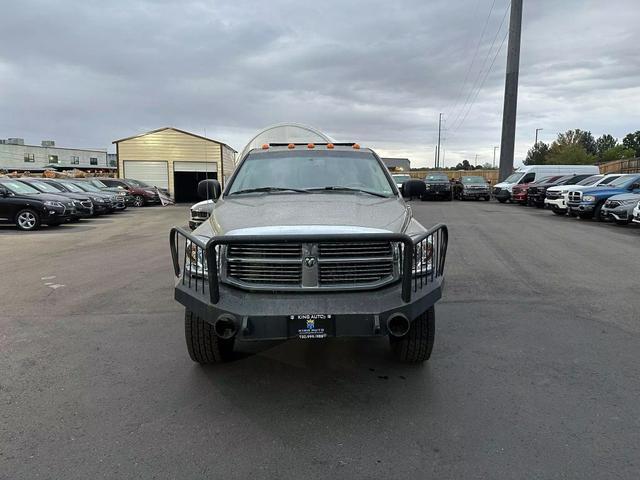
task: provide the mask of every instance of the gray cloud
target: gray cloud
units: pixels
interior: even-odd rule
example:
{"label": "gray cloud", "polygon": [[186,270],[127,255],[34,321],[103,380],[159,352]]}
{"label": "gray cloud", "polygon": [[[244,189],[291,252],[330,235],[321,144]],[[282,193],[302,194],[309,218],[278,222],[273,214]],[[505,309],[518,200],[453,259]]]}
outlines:
{"label": "gray cloud", "polygon": [[[32,143],[50,137],[67,146],[110,147],[111,140],[169,124],[226,141],[239,149],[256,130],[273,122],[292,121],[311,124],[340,139],[361,141],[388,155],[410,156],[416,165],[432,162],[438,112],[445,112],[447,164],[480,155],[479,161],[490,161],[494,146],[499,144],[506,48],[501,52],[462,125],[464,99],[476,97],[470,85],[478,85],[494,54],[489,48],[495,36],[494,52],[503,35],[496,34],[508,0],[496,0],[482,43],[477,43],[492,0],[439,1],[330,1],[306,5],[288,0],[256,1],[64,1],[24,0],[3,6],[3,27],[0,32],[0,137],[22,136]],[[551,140],[557,132],[576,127],[618,136],[640,128],[640,65],[637,60],[639,8],[636,0],[580,1],[525,1],[517,146],[517,158],[522,158],[533,141],[533,129],[543,127],[543,139]],[[477,45],[478,55],[465,84],[464,80]]]}

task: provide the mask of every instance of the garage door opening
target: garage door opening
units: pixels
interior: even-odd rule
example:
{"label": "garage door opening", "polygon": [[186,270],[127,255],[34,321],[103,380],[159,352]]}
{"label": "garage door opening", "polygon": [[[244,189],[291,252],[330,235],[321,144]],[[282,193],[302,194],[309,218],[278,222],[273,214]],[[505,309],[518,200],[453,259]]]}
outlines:
{"label": "garage door opening", "polygon": [[217,179],[217,172],[188,172],[178,171],[174,173],[174,182],[175,200],[177,203],[184,202],[194,203],[200,201],[200,199],[197,194],[197,186],[200,181],[207,179]]}

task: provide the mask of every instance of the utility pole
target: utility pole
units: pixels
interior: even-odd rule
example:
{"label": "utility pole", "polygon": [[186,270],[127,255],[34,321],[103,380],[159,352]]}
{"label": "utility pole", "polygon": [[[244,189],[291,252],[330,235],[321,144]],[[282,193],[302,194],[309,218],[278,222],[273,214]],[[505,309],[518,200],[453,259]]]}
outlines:
{"label": "utility pole", "polygon": [[492,165],[494,169],[495,168],[496,152],[497,149],[501,147],[497,146],[494,146],[493,149],[493,161]]}
{"label": "utility pole", "polygon": [[538,140],[538,132],[543,130],[543,128],[537,128],[535,131],[535,142],[534,146],[537,146]]}
{"label": "utility pole", "polygon": [[506,73],[501,146],[499,178],[501,181],[511,174],[513,169],[516,126],[519,69],[523,0],[512,0],[511,5]]}
{"label": "utility pole", "polygon": [[434,168],[437,168],[438,156],[438,147],[436,144],[434,155]]}
{"label": "utility pole", "polygon": [[474,166],[478,164],[478,154],[476,154],[475,157]]}
{"label": "utility pole", "polygon": [[437,155],[436,168],[440,168],[440,155],[441,133],[442,113],[439,114],[438,131],[438,142]]}

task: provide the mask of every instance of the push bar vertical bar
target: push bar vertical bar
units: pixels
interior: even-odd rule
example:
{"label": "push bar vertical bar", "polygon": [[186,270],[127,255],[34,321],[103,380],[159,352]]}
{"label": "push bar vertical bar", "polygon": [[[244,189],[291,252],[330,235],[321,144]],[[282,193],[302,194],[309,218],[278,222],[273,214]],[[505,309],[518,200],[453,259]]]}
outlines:
{"label": "push bar vertical bar", "polygon": [[206,259],[208,266],[208,272],[209,293],[211,304],[217,304],[220,298],[217,272],[218,272],[216,249],[216,242],[212,239],[207,244],[205,250]]}

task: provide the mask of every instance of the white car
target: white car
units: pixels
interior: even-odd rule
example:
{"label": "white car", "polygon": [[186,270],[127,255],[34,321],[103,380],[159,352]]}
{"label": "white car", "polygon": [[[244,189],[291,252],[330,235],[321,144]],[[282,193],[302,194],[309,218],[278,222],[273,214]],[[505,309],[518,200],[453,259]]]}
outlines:
{"label": "white car", "polygon": [[638,202],[638,203],[634,209],[633,212],[633,216],[632,221],[636,223],[640,223],[640,202]]}
{"label": "white car", "polygon": [[617,178],[622,174],[614,174],[604,175],[600,174],[589,177],[574,185],[561,185],[548,188],[546,192],[545,205],[549,207],[556,215],[565,215],[568,209],[567,204],[569,191],[581,191],[589,187],[600,185],[606,185]]}
{"label": "white car", "polygon": [[403,186],[404,182],[411,180],[411,176],[408,174],[392,174],[392,176],[397,187],[400,192],[403,193]]}
{"label": "white car", "polygon": [[214,206],[214,200],[204,200],[193,205],[190,209],[190,213],[189,226],[192,231],[209,218]]}

